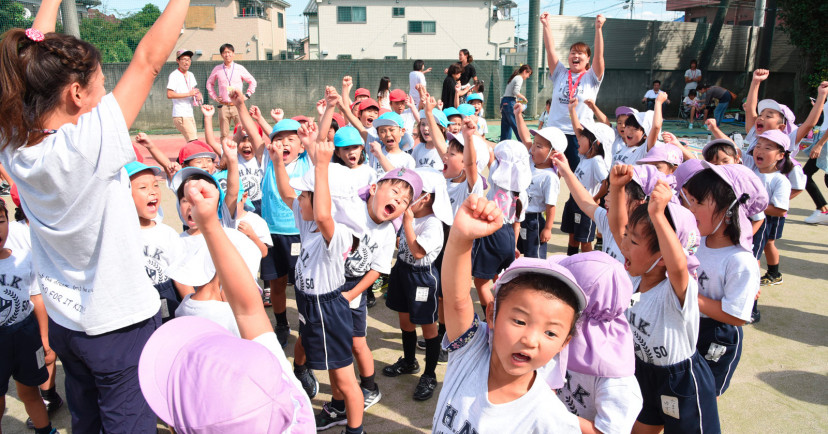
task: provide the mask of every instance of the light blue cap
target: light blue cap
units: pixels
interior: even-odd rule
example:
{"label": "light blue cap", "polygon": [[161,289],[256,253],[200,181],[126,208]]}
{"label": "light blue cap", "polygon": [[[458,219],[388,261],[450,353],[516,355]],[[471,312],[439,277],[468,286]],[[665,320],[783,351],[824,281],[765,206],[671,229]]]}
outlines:
{"label": "light blue cap", "polygon": [[302,126],[299,122],[292,119],[284,119],[279,122],[273,127],[272,131],[269,136],[271,140],[279,133],[285,131],[297,131]]}
{"label": "light blue cap", "polygon": [[[224,203],[227,187],[227,170],[223,170],[212,175],[219,187],[220,194],[219,203]],[[245,203],[245,211],[254,211],[255,209],[251,200],[249,198]],[[243,187],[240,182],[238,195],[237,202],[241,201],[243,197],[245,191]]]}
{"label": "light blue cap", "polygon": [[447,107],[449,108],[445,108],[442,112],[446,117],[447,118],[453,116],[462,116],[458,109],[454,107]]}
{"label": "light blue cap", "polygon": [[336,131],[334,138],[334,146],[338,148],[343,147],[358,145],[364,146],[364,142],[359,131],[355,128],[350,126],[346,126],[341,128]]}
{"label": "light blue cap", "polygon": [[464,117],[466,117],[474,115],[476,110],[475,109],[471,104],[465,103],[467,104],[462,104],[457,107],[457,111]]}
{"label": "light blue cap", "polygon": [[162,169],[158,167],[154,166],[149,166],[143,163],[136,161],[128,163],[124,166],[126,170],[129,177],[137,173],[147,170],[151,170],[155,176],[162,176],[164,173]]}
{"label": "light blue cap", "polygon": [[382,126],[395,126],[400,128],[404,128],[404,122],[401,116],[395,112],[391,111],[383,114],[373,121],[373,127],[378,128]]}
{"label": "light blue cap", "polygon": [[474,93],[469,95],[468,95],[466,99],[467,103],[470,103],[475,100],[484,101],[484,99],[482,93]]}
{"label": "light blue cap", "polygon": [[[434,117],[438,124],[442,126],[443,128],[447,128],[450,123],[447,118],[443,111],[436,108],[434,108],[432,112]],[[425,117],[425,111],[420,109],[419,115],[422,122],[426,122]]]}

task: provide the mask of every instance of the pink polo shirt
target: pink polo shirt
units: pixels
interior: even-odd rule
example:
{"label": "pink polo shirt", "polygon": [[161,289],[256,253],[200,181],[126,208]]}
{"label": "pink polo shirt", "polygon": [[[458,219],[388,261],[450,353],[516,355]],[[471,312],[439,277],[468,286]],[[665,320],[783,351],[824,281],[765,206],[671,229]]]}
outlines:
{"label": "pink polo shirt", "polygon": [[[211,73],[206,83],[209,96],[214,100],[219,102],[226,101],[231,101],[227,89],[230,85],[231,86],[243,92],[243,82],[247,82],[248,86],[247,93],[252,95],[255,91],[257,83],[253,76],[241,65],[233,62],[228,68],[223,63],[216,66]],[[218,96],[214,88],[214,82],[218,80]]]}

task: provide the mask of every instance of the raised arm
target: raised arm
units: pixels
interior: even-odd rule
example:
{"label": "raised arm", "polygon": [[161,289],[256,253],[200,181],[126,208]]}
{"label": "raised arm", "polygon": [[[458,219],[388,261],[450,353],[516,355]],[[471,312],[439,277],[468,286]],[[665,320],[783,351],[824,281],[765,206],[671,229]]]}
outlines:
{"label": "raised arm", "polygon": [[325,90],[325,101],[326,103],[325,108],[320,118],[319,131],[318,137],[325,139],[327,139],[333,117],[334,111],[338,105],[341,98],[333,86],[327,86]]}
{"label": "raised arm", "polygon": [[674,291],[682,306],[684,305],[688,282],[690,277],[687,268],[687,260],[676,232],[672,228],[665,214],[665,210],[673,195],[672,190],[665,180],[659,180],[651,194],[648,206],[648,211],[658,239],[659,249],[667,269],[667,274]]}
{"label": "raised arm", "polygon": [[290,179],[288,174],[282,157],[284,146],[280,140],[267,145],[267,148],[272,164],[279,194],[282,200],[288,207],[292,209],[294,200],[296,199],[296,193],[294,189],[290,187],[289,183]]}
{"label": "raised arm", "polygon": [[227,173],[227,181],[225,199],[225,204],[234,220],[237,216],[237,205],[240,187],[240,177],[238,167],[238,153],[237,144],[229,138],[225,138],[222,142],[222,156],[225,160]]}
{"label": "raised arm", "polygon": [[574,173],[570,169],[568,162],[564,154],[559,152],[553,154],[551,158],[553,163],[556,167],[559,174],[566,184],[573,198],[580,209],[589,217],[594,220],[595,211],[599,206],[592,196],[578,180]]}
{"label": "raised arm", "polygon": [[[249,114],[254,123],[254,129],[252,130],[258,132],[258,128],[262,128],[262,131],[267,135],[271,130],[265,121],[266,128],[262,126],[263,116],[259,107],[254,105],[249,108]],[[261,164],[265,149],[265,138],[259,135],[259,140],[258,147],[256,144],[251,142],[254,146],[254,154],[258,163]]]}
{"label": "raised arm", "polygon": [[[244,97],[238,96],[240,97],[232,98],[234,104],[238,112],[242,127],[247,133],[257,159],[257,161],[260,161],[260,157],[263,153],[263,141],[262,137],[259,133],[257,124],[251,115],[246,106]],[[237,91],[236,94],[241,93]]]}
{"label": "raised arm", "polygon": [[603,58],[604,50],[604,43],[602,31],[602,28],[607,19],[602,15],[600,14],[596,16],[595,25],[594,54],[592,64],[593,73],[599,78],[597,79],[602,80],[605,71],[604,56]]}
{"label": "raised arm", "polygon": [[592,99],[588,99],[583,102],[593,111],[596,121],[607,125],[613,127],[609,119],[598,107]]}
{"label": "raised arm", "polygon": [[55,31],[56,22],[61,2],[61,0],[43,0],[38,11],[34,21],[32,27],[44,33],[50,33]]}
{"label": "raised arm", "polygon": [[546,52],[548,64],[550,69],[549,74],[553,76],[559,64],[559,58],[555,49],[554,39],[552,34],[551,23],[550,21],[551,17],[548,12],[545,12],[540,15],[540,19],[542,27],[544,43],[546,47]]}
{"label": "raised arm", "polygon": [[578,105],[578,98],[573,98],[569,100],[568,109],[569,115],[573,129],[573,130],[577,135],[582,129],[582,125],[581,125],[576,112],[576,109]]}
{"label": "raised arm", "polygon": [[324,139],[318,140],[315,146],[315,151],[317,162],[314,168],[315,174],[315,187],[313,197],[313,208],[314,220],[326,242],[330,242],[335,232],[335,223],[333,218],[331,209],[332,207],[329,182],[329,166],[334,150],[334,144]]}
{"label": "raised arm", "polygon": [[171,177],[179,168],[175,166],[163,152],[151,141],[146,133],[141,132],[136,135],[135,140],[136,143],[147,149],[152,157]]}
{"label": "raised arm", "polygon": [[531,134],[528,127],[525,122],[523,115],[523,104],[518,103],[514,105],[514,115],[516,122],[517,130],[519,134],[518,138],[526,147],[530,151],[533,144]]}
{"label": "raised arm", "polygon": [[654,114],[651,129],[647,136],[647,148],[649,152],[658,140],[658,136],[663,124],[662,107],[663,103],[667,100],[667,92],[660,91],[656,98],[654,105]]}
{"label": "raised arm", "polygon": [[610,197],[612,205],[608,210],[609,225],[614,239],[620,242],[623,238],[628,220],[627,199],[625,189],[625,185],[632,180],[633,172],[632,166],[628,165],[615,165],[610,172]]}
{"label": "raised arm", "polygon": [[477,129],[477,117],[473,115],[464,119],[464,126],[462,134],[463,134],[465,144],[463,154],[464,170],[469,191],[470,193],[478,180],[477,163],[477,151],[474,143],[475,139],[475,133]]}
{"label": "raised arm", "polygon": [[122,111],[127,127],[131,126],[141,109],[148,95],[153,83],[174,47],[180,33],[189,5],[189,0],[171,0],[163,12],[139,43],[129,65],[113,91],[115,97]]}
{"label": "raised arm", "polygon": [[444,137],[440,130],[435,117],[434,117],[433,112],[437,103],[435,99],[429,95],[425,93],[425,108],[424,110],[427,123],[431,132],[432,141],[440,157],[443,158],[447,151],[447,145]]}
{"label": "raised arm", "polygon": [[745,116],[745,130],[747,134],[754,127],[756,119],[758,115],[757,109],[758,105],[758,92],[762,81],[766,80],[769,76],[769,71],[765,69],[758,69],[754,71],[744,106]]}
{"label": "raised arm", "polygon": [[796,142],[791,144],[791,146],[798,146],[799,142],[807,136],[809,132],[811,132],[816,125],[822,112],[822,109],[825,104],[826,99],[826,95],[828,95],[828,81],[822,81],[818,88],[818,95],[806,119],[799,127],[797,131]]}
{"label": "raised arm", "polygon": [[202,105],[201,110],[204,116],[203,118],[205,137],[205,141],[213,150],[217,155],[221,155],[222,151],[220,141],[215,137],[213,129],[213,117],[215,113],[215,108],[211,105]]}
{"label": "raised arm", "polygon": [[[341,83],[342,89],[341,93],[342,105],[340,109],[344,116],[346,112],[350,112],[351,99],[350,98],[350,92],[353,86],[353,80],[351,76],[344,76]],[[349,118],[345,118],[350,122],[351,122]]]}
{"label": "raised arm", "polygon": [[705,121],[705,125],[711,133],[712,137],[716,139],[728,139],[728,137],[722,130],[718,128],[715,118],[709,118]]}

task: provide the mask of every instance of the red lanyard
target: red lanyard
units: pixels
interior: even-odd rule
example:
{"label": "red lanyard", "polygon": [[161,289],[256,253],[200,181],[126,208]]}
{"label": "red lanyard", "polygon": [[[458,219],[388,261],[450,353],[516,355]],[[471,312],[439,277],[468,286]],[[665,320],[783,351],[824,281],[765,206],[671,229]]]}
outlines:
{"label": "red lanyard", "polygon": [[184,71],[181,71],[179,67],[179,71],[184,77],[186,86],[187,86],[188,91],[193,89],[189,86],[189,82],[188,73]]}
{"label": "red lanyard", "polygon": [[585,71],[579,74],[573,85],[572,74],[570,70],[568,74],[568,78],[569,98],[577,98],[577,89],[581,80],[587,71]]}

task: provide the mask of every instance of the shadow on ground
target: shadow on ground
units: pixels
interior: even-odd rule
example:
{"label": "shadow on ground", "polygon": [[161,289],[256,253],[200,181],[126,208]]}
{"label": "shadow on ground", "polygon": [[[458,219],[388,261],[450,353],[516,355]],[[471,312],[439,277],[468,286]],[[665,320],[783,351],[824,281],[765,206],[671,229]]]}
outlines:
{"label": "shadow on ground", "polygon": [[[751,326],[763,332],[775,335],[783,338],[797,341],[814,347],[828,347],[828,316],[805,312],[792,308],[786,307],[763,305],[760,300],[761,322]],[[822,388],[821,393],[825,394],[826,389]]]}
{"label": "shadow on ground", "polygon": [[757,375],[759,379],[786,396],[802,401],[822,405],[828,405],[828,393],[825,392],[828,387],[828,376],[816,373],[792,370],[791,371],[769,372],[763,372]]}

